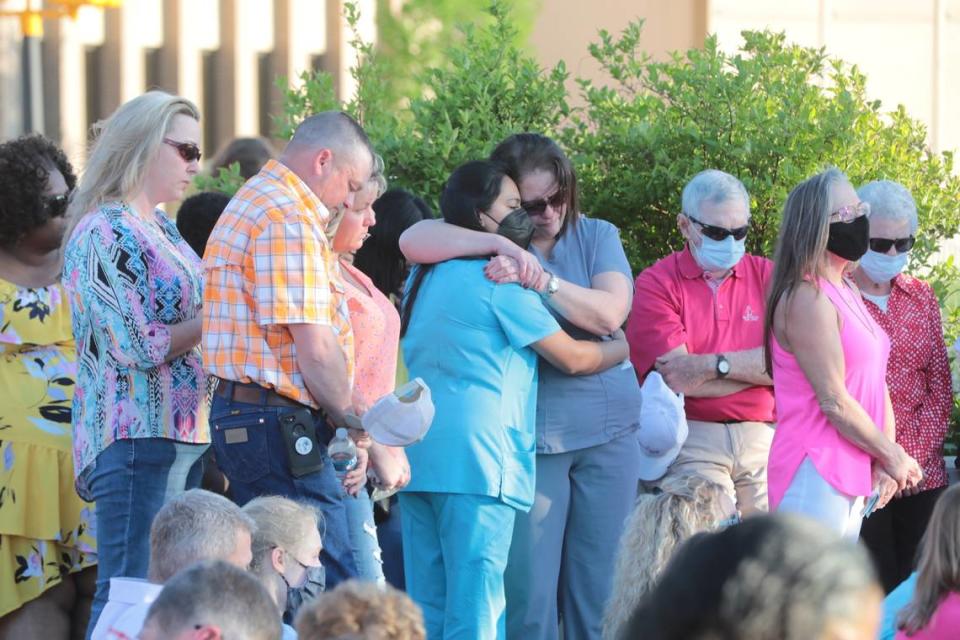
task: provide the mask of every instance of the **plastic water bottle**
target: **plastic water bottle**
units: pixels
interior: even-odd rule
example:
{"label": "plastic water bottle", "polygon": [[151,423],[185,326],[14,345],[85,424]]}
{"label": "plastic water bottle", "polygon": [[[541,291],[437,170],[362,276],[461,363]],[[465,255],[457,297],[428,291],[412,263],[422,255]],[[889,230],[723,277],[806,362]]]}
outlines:
{"label": "plastic water bottle", "polygon": [[350,471],[354,469],[357,465],[358,459],[357,448],[354,442],[349,436],[346,428],[338,428],[335,434],[335,438],[331,440],[328,446],[328,453],[332,461],[336,475],[341,479]]}

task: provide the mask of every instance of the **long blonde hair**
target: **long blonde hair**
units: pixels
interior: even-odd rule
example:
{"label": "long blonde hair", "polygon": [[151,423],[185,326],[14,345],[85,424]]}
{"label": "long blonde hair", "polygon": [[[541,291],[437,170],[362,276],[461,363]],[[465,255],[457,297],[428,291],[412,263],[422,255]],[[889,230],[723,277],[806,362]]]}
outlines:
{"label": "long blonde hair", "polygon": [[832,167],[798,184],[790,193],[784,205],[774,259],[774,272],[765,310],[764,350],[766,372],[772,376],[772,363],[771,346],[776,307],[786,294],[784,302],[788,304],[796,287],[807,278],[820,275],[829,236],[829,220],[832,210],[831,190],[834,184],[850,181],[840,170]]}
{"label": "long blonde hair", "polygon": [[937,501],[921,542],[916,585],[912,600],[901,612],[898,618],[898,628],[911,635],[928,625],[935,611],[948,592],[960,592],[960,485],[954,485],[946,490]]}
{"label": "long blonde hair", "polygon": [[142,188],[149,162],[161,144],[170,127],[174,116],[182,114],[200,120],[200,114],[196,106],[189,100],[160,91],[149,91],[121,105],[107,119],[95,123],[92,128],[92,141],[86,165],[68,210],[68,224],[64,239],[66,244],[77,224],[84,216],[106,202],[113,200],[127,200]]}
{"label": "long blonde hair", "polygon": [[617,555],[611,597],[604,613],[602,637],[606,640],[618,638],[642,598],[654,588],[660,575],[680,544],[697,533],[715,529],[721,521],[729,515],[727,507],[735,508],[731,499],[726,498],[722,486],[700,476],[687,475],[669,478],[665,481],[660,494],[643,494],[638,497],[634,510],[625,523]]}

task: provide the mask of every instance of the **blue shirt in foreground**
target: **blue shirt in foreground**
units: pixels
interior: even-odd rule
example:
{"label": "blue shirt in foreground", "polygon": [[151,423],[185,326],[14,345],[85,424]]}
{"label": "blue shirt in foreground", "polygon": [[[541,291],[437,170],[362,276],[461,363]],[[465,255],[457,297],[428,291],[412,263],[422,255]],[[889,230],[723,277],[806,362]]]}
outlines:
{"label": "blue shirt in foreground", "polygon": [[915,590],[918,572],[914,572],[883,599],[882,618],[879,636],[879,640],[894,640],[896,633],[896,621],[900,611],[911,601]]}
{"label": "blue shirt in foreground", "polygon": [[495,285],[483,276],[484,259],[460,259],[434,265],[422,283],[405,337],[401,341],[410,377],[420,377],[430,386],[436,411],[434,421],[424,440],[407,448],[412,478],[405,491],[476,494],[494,497],[515,508],[526,510],[533,504],[535,471],[535,424],[537,385],[537,355],[530,345],[561,330],[559,324],[545,308],[537,294],[514,284]]}

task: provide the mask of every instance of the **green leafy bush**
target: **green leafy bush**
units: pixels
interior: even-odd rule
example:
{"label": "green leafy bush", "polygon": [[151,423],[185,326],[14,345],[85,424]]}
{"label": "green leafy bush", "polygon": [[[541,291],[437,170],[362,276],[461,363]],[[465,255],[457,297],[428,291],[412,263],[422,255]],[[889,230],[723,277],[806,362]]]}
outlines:
{"label": "green leafy bush", "polygon": [[[953,377],[953,387],[955,391],[960,390],[960,359],[953,345],[960,345],[960,270],[954,256],[950,256],[946,261],[933,267],[927,276],[928,281],[932,284],[940,302]],[[960,394],[954,396],[954,406],[951,432],[946,445],[947,452],[952,455],[960,455]]]}
{"label": "green leafy bush", "polygon": [[616,222],[624,233],[633,266],[644,267],[681,244],[675,221],[683,185],[700,170],[717,167],[741,178],[752,196],[753,221],[748,250],[771,255],[782,205],[791,187],[831,164],[846,172],[855,185],[883,177],[902,182],[915,194],[920,212],[921,239],[913,253],[913,266],[924,266],[940,239],[960,228],[960,183],[952,173],[952,156],[931,154],[926,147],[924,126],[899,110],[883,116],[879,102],[867,99],[864,76],[855,68],[828,57],[824,51],[787,44],[784,34],[745,31],[739,52],[723,52],[712,35],[701,48],[674,54],[666,62],[654,62],[640,50],[642,22],[631,23],[618,39],[603,31],[589,51],[614,80],[606,87],[580,82],[588,105],[576,126],[567,131],[566,143],[575,154],[584,188],[584,200],[594,212]]}

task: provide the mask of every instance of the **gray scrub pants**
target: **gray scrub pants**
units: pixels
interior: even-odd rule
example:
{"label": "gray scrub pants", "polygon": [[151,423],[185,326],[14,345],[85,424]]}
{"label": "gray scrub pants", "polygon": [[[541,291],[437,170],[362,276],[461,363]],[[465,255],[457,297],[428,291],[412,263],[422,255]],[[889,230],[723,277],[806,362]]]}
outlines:
{"label": "gray scrub pants", "polygon": [[616,554],[624,522],[633,508],[637,491],[639,447],[634,431],[605,444],[560,454],[538,454],[536,464],[536,494],[531,512],[517,514],[505,577],[508,640],[558,640],[561,623],[565,640],[591,640],[600,638],[603,612],[611,591]]}

